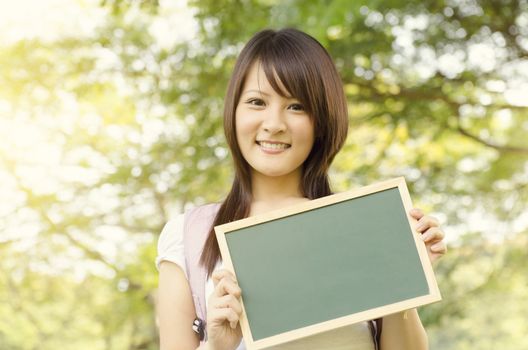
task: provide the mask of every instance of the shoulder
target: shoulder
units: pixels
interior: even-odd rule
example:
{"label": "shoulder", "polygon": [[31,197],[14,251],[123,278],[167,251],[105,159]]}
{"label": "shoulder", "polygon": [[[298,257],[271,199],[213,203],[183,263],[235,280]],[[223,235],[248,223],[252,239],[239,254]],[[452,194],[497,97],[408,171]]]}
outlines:
{"label": "shoulder", "polygon": [[159,268],[161,261],[169,261],[177,264],[186,272],[186,256],[195,258],[200,256],[203,245],[220,205],[219,203],[213,203],[200,206],[194,207],[168,221],[163,228],[158,239],[156,265]]}
{"label": "shoulder", "polygon": [[191,250],[197,250],[201,251],[204,242],[207,238],[210,231],[220,204],[218,203],[204,205],[195,207],[186,211],[184,219],[183,232],[183,239],[186,246],[190,247]]}
{"label": "shoulder", "polygon": [[170,261],[177,264],[183,268],[185,267],[184,258],[183,238],[184,230],[183,226],[184,215],[181,214],[170,220],[164,226],[158,239],[157,249],[156,266],[159,269],[161,261]]}
{"label": "shoulder", "polygon": [[180,214],[179,214],[175,217],[169,220],[164,226],[161,232],[160,237],[160,238],[172,235],[176,233],[176,234],[182,231],[181,229],[183,225],[184,221],[184,214],[182,213]]}
{"label": "shoulder", "polygon": [[182,237],[185,223],[194,219],[201,219],[214,218],[220,206],[220,203],[211,203],[204,205],[193,207],[171,219],[165,224],[161,232],[160,236],[160,240],[166,240],[170,238]]}
{"label": "shoulder", "polygon": [[205,219],[210,219],[215,217],[217,212],[220,207],[221,203],[209,203],[211,204],[200,205],[202,206],[197,206],[187,210],[185,213],[185,217],[188,220],[196,218]]}

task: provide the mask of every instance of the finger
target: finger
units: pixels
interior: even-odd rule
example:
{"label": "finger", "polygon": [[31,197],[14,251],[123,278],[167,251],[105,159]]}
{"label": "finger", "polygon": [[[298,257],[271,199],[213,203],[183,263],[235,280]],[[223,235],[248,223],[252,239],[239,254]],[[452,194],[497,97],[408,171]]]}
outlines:
{"label": "finger", "polygon": [[422,210],[418,208],[414,208],[410,210],[409,213],[412,217],[418,220],[424,216],[424,214]]}
{"label": "finger", "polygon": [[444,254],[447,252],[447,246],[445,242],[441,241],[432,245],[431,244],[430,250],[435,253],[439,253]]}
{"label": "finger", "polygon": [[415,229],[419,232],[423,232],[429,228],[432,227],[438,227],[439,223],[437,219],[431,216],[426,215],[419,219]]}
{"label": "finger", "polygon": [[225,278],[229,278],[236,282],[236,279],[233,273],[228,270],[224,269],[220,269],[215,271],[214,271],[211,277],[215,286],[216,286],[221,279]]}
{"label": "finger", "polygon": [[230,294],[229,294],[220,298],[216,298],[213,303],[212,307],[219,308],[229,308],[233,309],[236,313],[240,315],[242,312],[242,307],[240,301],[234,296]]}
{"label": "finger", "polygon": [[217,297],[221,297],[227,294],[230,294],[238,298],[241,294],[241,290],[237,283],[236,282],[228,277],[224,277],[219,281],[215,287],[213,294],[213,295]]}
{"label": "finger", "polygon": [[230,323],[230,327],[234,329],[236,326],[239,320],[239,315],[233,310],[229,308],[221,308],[217,309],[211,310],[211,318],[212,322],[217,324],[221,324],[225,322],[229,322]]}
{"label": "finger", "polygon": [[[214,301],[214,305],[211,305],[211,310],[223,310],[227,309],[231,310],[236,313],[239,318],[242,313],[242,307],[238,299],[231,295],[225,295],[224,297],[218,298]],[[238,321],[234,321],[232,318],[228,318],[228,320],[232,329],[235,329]],[[212,311],[215,312],[217,311]]]}
{"label": "finger", "polygon": [[432,227],[426,230],[422,235],[421,238],[424,242],[429,242],[442,241],[445,236],[444,232],[438,227]]}

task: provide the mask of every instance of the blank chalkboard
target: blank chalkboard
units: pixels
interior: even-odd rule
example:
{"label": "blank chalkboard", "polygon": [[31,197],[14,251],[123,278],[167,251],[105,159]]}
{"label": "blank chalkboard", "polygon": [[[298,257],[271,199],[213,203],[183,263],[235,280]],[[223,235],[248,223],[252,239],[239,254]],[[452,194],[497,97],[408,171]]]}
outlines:
{"label": "blank chalkboard", "polygon": [[368,320],[440,300],[440,296],[423,242],[413,228],[414,219],[407,214],[412,207],[404,178],[398,178],[381,183],[303,203],[295,206],[215,227],[220,248],[225,267],[233,271],[243,292],[242,301],[244,312],[241,325],[247,349],[262,349],[362,321]]}

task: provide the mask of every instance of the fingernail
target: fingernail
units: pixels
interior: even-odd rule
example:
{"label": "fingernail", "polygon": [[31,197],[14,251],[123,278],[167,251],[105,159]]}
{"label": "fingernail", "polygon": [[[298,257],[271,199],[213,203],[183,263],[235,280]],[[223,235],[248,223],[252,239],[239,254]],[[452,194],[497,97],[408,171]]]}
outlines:
{"label": "fingernail", "polygon": [[424,242],[425,241],[429,239],[429,236],[427,235],[422,235],[421,238]]}

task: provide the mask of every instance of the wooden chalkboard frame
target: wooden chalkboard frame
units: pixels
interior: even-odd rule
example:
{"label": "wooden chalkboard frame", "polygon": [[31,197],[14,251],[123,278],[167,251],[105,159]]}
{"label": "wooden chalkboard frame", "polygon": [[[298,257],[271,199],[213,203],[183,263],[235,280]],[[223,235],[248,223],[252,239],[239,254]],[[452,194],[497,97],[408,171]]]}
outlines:
{"label": "wooden chalkboard frame", "polygon": [[430,292],[413,298],[387,305],[380,305],[374,308],[305,327],[293,330],[256,340],[253,336],[244,306],[244,295],[241,299],[243,311],[240,323],[246,348],[250,350],[264,349],[320,333],[368,320],[374,319],[434,302],[440,301],[441,297],[430,261],[424,244],[420,237],[420,233],[415,230],[416,220],[409,215],[409,210],[413,208],[410,196],[404,178],[400,177],[394,179],[309,201],[289,207],[214,227],[225,268],[236,274],[226,237],[230,232],[251,226],[267,222],[353,199],[358,200],[370,194],[391,189],[398,189],[409,224],[409,233],[414,239],[423,272]]}

